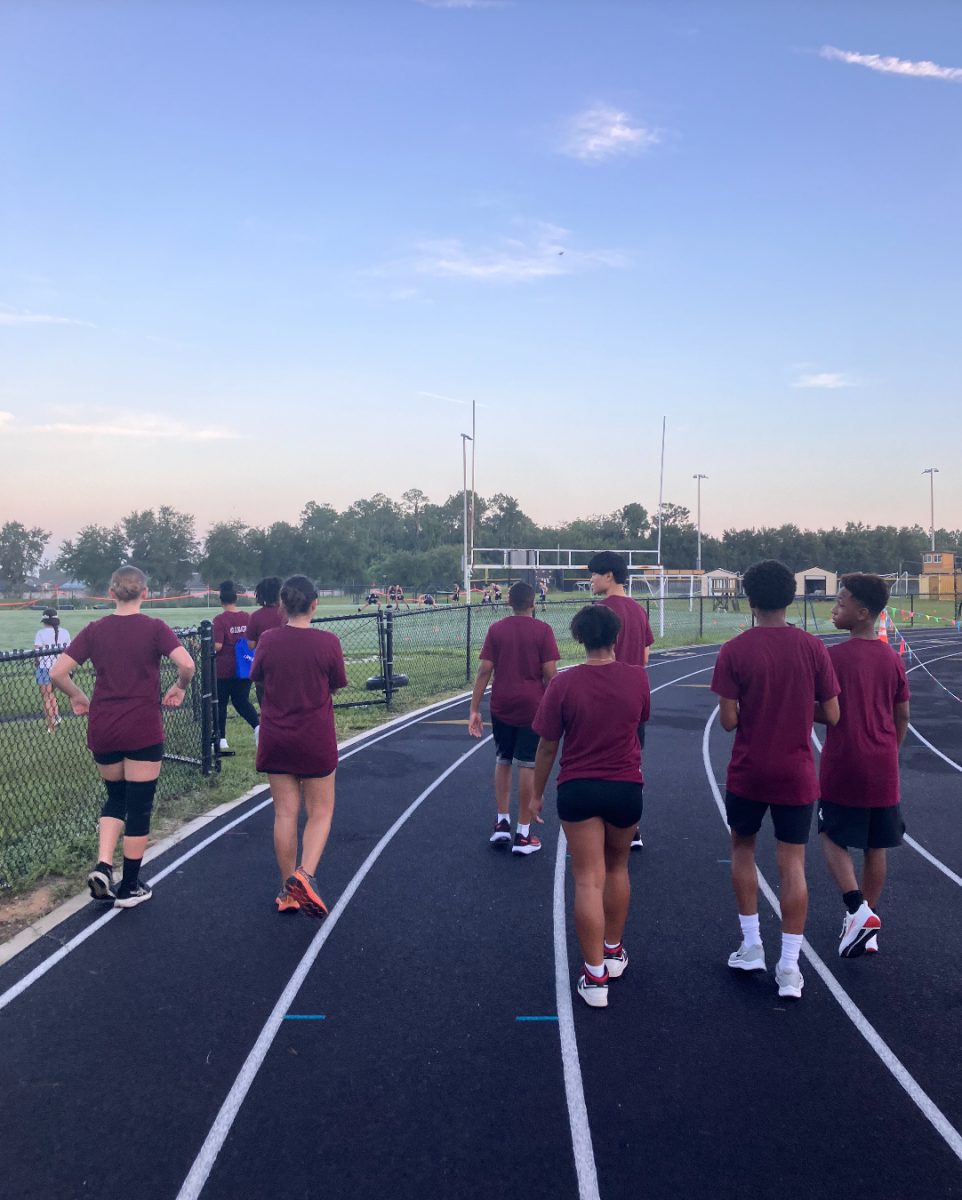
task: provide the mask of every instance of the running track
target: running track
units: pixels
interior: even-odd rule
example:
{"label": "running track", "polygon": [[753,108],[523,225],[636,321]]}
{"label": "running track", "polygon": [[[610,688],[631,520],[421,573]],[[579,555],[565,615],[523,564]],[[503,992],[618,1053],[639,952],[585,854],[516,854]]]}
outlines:
{"label": "running track", "polygon": [[[962,1197],[962,821],[962,709],[920,669],[913,671],[913,727],[903,751],[903,801],[912,844],[892,854],[879,955],[843,962],[835,953],[842,909],[813,840],[809,871],[812,893],[802,1002],[779,1001],[770,976],[732,974],[725,960],[739,939],[729,880],[727,832],[715,800],[729,752],[707,684],[716,649],[703,647],[652,658],[653,714],[646,751],[645,849],[632,857],[634,893],[626,939],[632,962],[604,1011],[589,1011],[569,990],[577,955],[562,841],[549,803],[541,854],[522,860],[487,847],[493,748],[465,736],[466,699],[361,738],[342,758],[334,830],[322,870],[323,892],[336,906],[326,924],[275,915],[270,803],[258,795],[153,861],[146,874],[159,882],[151,904],[107,918],[92,904],[0,968],[1,1195],[17,1200],[131,1195],[141,1200],[264,1200],[283,1195],[331,1200],[438,1197],[726,1198],[799,1196],[872,1200]],[[910,636],[918,656],[941,681],[962,695],[962,636],[920,630]],[[778,954],[777,918],[763,900],[762,925],[770,967]],[[777,880],[770,831],[758,857],[764,879]]]}

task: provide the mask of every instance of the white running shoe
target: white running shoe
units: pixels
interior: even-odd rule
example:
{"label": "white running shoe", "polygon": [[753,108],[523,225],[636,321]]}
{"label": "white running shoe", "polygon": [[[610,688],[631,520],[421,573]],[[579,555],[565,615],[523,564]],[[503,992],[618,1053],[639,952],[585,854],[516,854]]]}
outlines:
{"label": "white running shoe", "polygon": [[636,828],[630,845],[630,850],[634,851],[643,848],[644,843],[640,834],[640,828]]}
{"label": "white running shoe", "polygon": [[868,954],[873,954],[878,953],[879,949],[877,939],[877,935],[874,935],[869,938],[865,944],[865,952]]}
{"label": "white running shoe", "polygon": [[228,742],[226,738],[221,738],[219,741],[219,749],[221,752],[229,750],[229,746]]}
{"label": "white running shoe", "polygon": [[600,980],[588,975],[587,971],[583,969],[578,981],[577,988],[578,993],[590,1007],[608,1007],[608,971]]}
{"label": "white running shoe", "polygon": [[778,997],[800,999],[804,982],[803,976],[798,968],[783,969],[780,964],[776,964],[775,977],[778,988]]}
{"label": "white running shoe", "polygon": [[628,957],[623,945],[619,945],[618,949],[612,950],[604,949],[604,963],[609,975],[612,979],[621,977],[627,968],[628,962]]}
{"label": "white running shoe", "polygon": [[743,941],[736,951],[729,956],[728,963],[729,968],[747,971],[766,971],[766,967],[763,947],[760,943],[749,947]]}
{"label": "white running shoe", "polygon": [[865,951],[868,941],[877,934],[881,926],[880,918],[872,911],[867,902],[863,901],[858,910],[853,914],[846,914],[843,923],[838,952],[839,956],[848,958],[861,956]]}

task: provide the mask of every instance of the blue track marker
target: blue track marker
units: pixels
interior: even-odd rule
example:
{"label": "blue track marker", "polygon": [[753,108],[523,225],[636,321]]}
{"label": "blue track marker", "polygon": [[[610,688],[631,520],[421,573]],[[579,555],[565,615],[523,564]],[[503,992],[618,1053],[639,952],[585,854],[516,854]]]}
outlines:
{"label": "blue track marker", "polygon": [[326,1019],[326,1015],[320,1014],[287,1014],[284,1018],[284,1020],[314,1020],[321,1021]]}
{"label": "blue track marker", "polygon": [[558,1022],[558,1017],[556,1015],[547,1016],[549,1015],[539,1016],[536,1015],[532,1016],[516,1016],[515,1020],[518,1022]]}

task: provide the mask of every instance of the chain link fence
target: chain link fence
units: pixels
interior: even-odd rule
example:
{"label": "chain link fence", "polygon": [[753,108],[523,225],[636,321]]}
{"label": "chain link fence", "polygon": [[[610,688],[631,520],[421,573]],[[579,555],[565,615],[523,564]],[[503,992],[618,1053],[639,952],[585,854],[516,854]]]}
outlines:
{"label": "chain link fence", "polygon": [[[86,744],[87,718],[74,716],[64,695],[51,689],[40,690],[41,666],[47,666],[63,648],[49,647],[0,653],[0,891],[54,870],[92,848],[104,796],[102,782]],[[165,800],[195,788],[200,779],[219,768],[213,749],[216,696],[213,687],[213,650],[210,624],[204,621],[199,629],[175,630],[183,646],[191,653],[197,668],[182,707],[164,710],[165,749],[157,796],[160,811]],[[90,697],[96,676],[89,661],[77,669],[74,680]],[[177,669],[167,660],[163,660],[158,700],[176,679]]]}

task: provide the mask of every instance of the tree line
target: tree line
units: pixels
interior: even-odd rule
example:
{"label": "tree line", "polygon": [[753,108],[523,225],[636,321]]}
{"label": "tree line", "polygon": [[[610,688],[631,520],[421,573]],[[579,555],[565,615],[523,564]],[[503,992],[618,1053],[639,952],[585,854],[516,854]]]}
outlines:
{"label": "tree line", "polygon": [[[398,502],[382,493],[358,500],[340,512],[331,505],[309,501],[296,524],[282,521],[255,527],[238,520],[213,523],[202,539],[197,536],[195,518],[170,506],[132,512],[113,526],[86,525],[44,565],[85,583],[91,591],[102,594],[116,565],[129,561],[144,570],[156,590],[180,592],[195,571],[212,584],[229,577],[246,584],[268,575],[304,572],[323,586],[397,581],[420,590],[446,588],[461,576],[464,497],[458,492],[435,504],[420,489],[409,489]],[[726,568],[740,573],[760,558],[778,558],[795,571],[816,565],[830,569],[918,573],[930,538],[920,526],[869,526],[849,521],[844,527],[806,531],[794,524],[727,531],[720,537],[702,536],[702,568]],[[657,545],[657,520],[640,502],[559,525],[540,526],[524,513],[515,497],[500,492],[488,498],[475,497],[475,546],[654,550]],[[0,576],[8,592],[19,589],[40,568],[51,534],[11,520],[0,528]],[[688,508],[668,502],[662,508],[661,548],[663,565],[676,571],[694,568],[697,557],[697,531]],[[940,529],[935,537],[938,549],[959,552],[962,531]]]}

